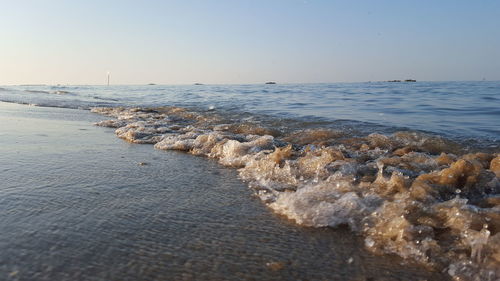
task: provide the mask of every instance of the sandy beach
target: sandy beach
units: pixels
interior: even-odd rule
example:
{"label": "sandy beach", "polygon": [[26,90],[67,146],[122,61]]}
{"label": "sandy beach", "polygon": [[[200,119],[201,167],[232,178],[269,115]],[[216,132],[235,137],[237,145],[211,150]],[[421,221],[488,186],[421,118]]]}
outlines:
{"label": "sandy beach", "polygon": [[375,256],[363,250],[363,240],[346,229],[315,228],[299,227],[286,219],[272,213],[238,178],[235,170],[222,167],[214,161],[177,152],[155,150],[149,145],[134,145],[114,137],[113,130],[91,125],[103,117],[79,110],[35,107],[0,102],[1,179],[0,200],[2,239],[0,243],[0,277],[9,280],[145,280],[227,280],[234,279],[261,280],[265,279],[326,280],[401,280],[446,279],[441,274],[404,262],[399,258],[388,256]]}

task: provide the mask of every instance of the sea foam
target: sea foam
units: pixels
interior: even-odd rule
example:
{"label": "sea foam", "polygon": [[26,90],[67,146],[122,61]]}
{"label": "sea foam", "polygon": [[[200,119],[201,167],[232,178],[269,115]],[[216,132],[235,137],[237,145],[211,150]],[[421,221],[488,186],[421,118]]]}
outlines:
{"label": "sea foam", "polygon": [[458,280],[499,280],[500,273],[500,153],[472,152],[452,141],[418,132],[397,132],[391,135],[375,134],[355,136],[347,132],[331,130],[327,128],[293,129],[281,124],[280,129],[247,119],[231,120],[213,110],[206,112],[198,112],[176,107],[142,108],[95,108],[91,111],[116,118],[98,123],[96,125],[115,128],[118,137],[134,143],[148,143],[161,150],[177,150],[218,160],[222,165],[237,168],[240,176],[271,209],[301,225],[315,227],[334,227],[345,225],[365,238],[365,246],[373,252],[395,254],[447,272]]}

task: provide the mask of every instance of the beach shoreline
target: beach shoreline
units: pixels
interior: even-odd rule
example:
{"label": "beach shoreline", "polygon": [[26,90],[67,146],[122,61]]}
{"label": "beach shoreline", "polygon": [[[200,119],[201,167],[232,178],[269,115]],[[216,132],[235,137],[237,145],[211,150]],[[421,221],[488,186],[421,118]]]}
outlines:
{"label": "beach shoreline", "polygon": [[245,279],[289,279],[396,280],[447,279],[446,275],[440,274],[392,256],[375,256],[364,250],[363,240],[344,228],[333,229],[300,227],[273,213],[261,203],[237,177],[236,171],[225,168],[213,161],[180,153],[155,150],[149,145],[130,144],[114,137],[113,130],[92,126],[103,117],[81,110],[32,107],[24,105],[0,103],[0,119],[3,125],[0,131],[2,162],[0,169],[4,181],[0,190],[0,207],[4,215],[0,223],[2,234],[0,275],[10,280],[57,280],[70,278],[74,280],[133,280],[138,278],[204,280],[240,278]]}

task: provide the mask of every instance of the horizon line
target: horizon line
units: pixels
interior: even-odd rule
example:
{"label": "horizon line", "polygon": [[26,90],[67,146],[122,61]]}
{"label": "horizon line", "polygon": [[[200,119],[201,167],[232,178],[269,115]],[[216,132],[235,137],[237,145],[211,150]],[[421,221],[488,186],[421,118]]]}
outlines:
{"label": "horizon line", "polygon": [[[261,82],[239,83],[205,83],[201,82],[183,83],[156,83],[152,82],[146,83],[115,84],[105,84],[107,83],[99,84],[70,84],[72,83],[65,84],[59,83],[55,84],[47,83],[36,83],[4,84],[0,84],[0,86],[107,86],[153,86],[181,86],[196,85],[200,86],[211,85],[265,85],[269,82],[273,82],[277,85],[309,84],[336,84],[359,83],[379,83],[383,82],[390,83],[399,83],[399,82],[391,82],[393,80],[380,80],[358,81],[347,81],[325,82],[280,82],[272,80]],[[416,82],[500,82],[500,80],[493,80],[484,79],[480,80],[416,80]],[[395,80],[400,80],[401,83],[405,83],[405,79],[392,79]]]}

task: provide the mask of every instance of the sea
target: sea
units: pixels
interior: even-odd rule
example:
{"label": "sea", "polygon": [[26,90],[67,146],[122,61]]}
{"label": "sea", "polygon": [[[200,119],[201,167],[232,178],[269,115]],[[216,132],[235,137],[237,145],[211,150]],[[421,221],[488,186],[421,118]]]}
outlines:
{"label": "sea", "polygon": [[386,82],[314,84],[187,85],[91,86],[47,85],[35,86],[0,86],[0,101],[35,105],[40,106],[86,109],[97,107],[135,106],[140,107],[175,106],[193,108],[198,110],[209,109],[257,118],[266,118],[291,119],[304,122],[320,122],[323,126],[359,130],[363,132],[381,132],[388,133],[400,130],[416,130],[440,135],[464,143],[483,146],[498,146],[500,141],[500,129],[498,125],[500,114],[500,81],[480,81],[478,82],[406,82],[400,83]]}
{"label": "sea", "polygon": [[76,280],[212,280],[253,279],[338,280],[412,280],[454,278],[458,280],[500,280],[500,81],[451,81],[447,82],[375,82],[353,83],[229,85],[128,85],[120,86],[32,85],[0,86],[0,102],[12,105],[1,107],[0,115],[12,123],[0,130],[3,159],[0,172],[4,180],[0,186],[1,236],[0,271],[11,280],[45,280],[70,278]]}

